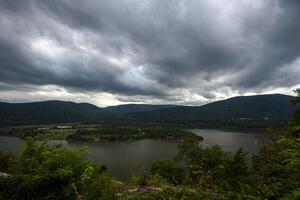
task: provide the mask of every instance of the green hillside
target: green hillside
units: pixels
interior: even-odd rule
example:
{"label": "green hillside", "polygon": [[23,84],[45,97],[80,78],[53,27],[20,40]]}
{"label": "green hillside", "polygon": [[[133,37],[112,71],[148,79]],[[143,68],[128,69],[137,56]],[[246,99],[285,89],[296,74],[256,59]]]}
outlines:
{"label": "green hillside", "polygon": [[99,112],[99,108],[91,104],[87,104],[85,103],[79,104],[71,102],[57,101],[43,101],[45,102],[22,103],[0,103],[0,125],[19,125],[39,123],[47,123],[64,122],[68,122],[83,121],[95,118]]}
{"label": "green hillside", "polygon": [[178,107],[175,105],[160,105],[142,104],[125,104],[123,105],[111,106],[103,108],[103,111],[115,113],[132,113],[141,112],[154,111],[167,108],[171,108]]}
{"label": "green hillside", "polygon": [[292,114],[295,108],[290,102],[292,97],[290,96],[278,94],[273,94],[271,95],[243,96],[230,98],[225,100],[215,102],[201,106],[182,106],[150,112],[139,113],[139,115],[135,115],[135,120],[158,122],[160,122],[190,124],[194,124],[198,126],[219,126],[217,127],[224,126],[257,126],[274,125],[278,123],[285,123]]}
{"label": "green hillside", "polygon": [[179,125],[185,125],[203,127],[237,127],[241,128],[275,126],[279,126],[284,125],[292,114],[295,108],[290,102],[291,96],[275,94],[269,95],[241,96],[215,102],[201,106],[186,106],[164,105],[130,104],[100,108],[91,104],[59,101],[50,101],[27,103],[0,103],[0,123],[2,126],[9,125],[18,125],[65,122],[91,122],[95,123],[102,122],[115,123],[124,122],[134,122],[143,123],[147,122],[156,123],[167,123]]}

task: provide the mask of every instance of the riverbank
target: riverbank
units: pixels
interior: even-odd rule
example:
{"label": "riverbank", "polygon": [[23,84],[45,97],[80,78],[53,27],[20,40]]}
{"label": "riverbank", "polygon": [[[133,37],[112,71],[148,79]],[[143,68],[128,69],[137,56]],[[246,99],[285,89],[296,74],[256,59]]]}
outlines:
{"label": "riverbank", "polygon": [[36,140],[61,140],[84,141],[100,142],[109,141],[135,141],[143,139],[159,139],[171,141],[183,141],[187,137],[191,137],[202,142],[203,138],[183,129],[165,126],[158,126],[136,125],[96,125],[98,124],[90,125],[80,125],[78,124],[73,126],[69,125],[58,125],[32,126],[8,127],[0,129],[0,135],[13,136],[23,139],[29,137],[31,137]]}

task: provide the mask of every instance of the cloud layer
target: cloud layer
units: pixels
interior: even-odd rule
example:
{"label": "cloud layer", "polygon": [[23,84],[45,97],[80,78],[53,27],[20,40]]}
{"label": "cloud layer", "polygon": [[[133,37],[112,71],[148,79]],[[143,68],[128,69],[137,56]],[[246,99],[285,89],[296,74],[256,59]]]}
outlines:
{"label": "cloud layer", "polygon": [[1,0],[0,5],[0,100],[13,102],[52,99],[58,99],[78,101],[86,101],[100,105],[106,105],[130,102],[161,103],[199,104],[236,95],[276,92],[288,93],[300,85],[300,0],[281,1],[267,0],[263,1],[247,0],[206,0],[202,1],[192,0],[112,0],[108,1],[54,0],[50,1],[26,0],[19,1]]}

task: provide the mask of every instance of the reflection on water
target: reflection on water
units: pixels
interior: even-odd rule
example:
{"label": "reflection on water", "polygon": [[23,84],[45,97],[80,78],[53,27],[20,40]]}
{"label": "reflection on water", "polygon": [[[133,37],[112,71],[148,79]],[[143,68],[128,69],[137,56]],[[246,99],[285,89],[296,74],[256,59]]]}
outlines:
{"label": "reflection on water", "polygon": [[16,154],[18,154],[21,150],[21,145],[23,142],[24,141],[16,137],[0,136],[0,151],[10,152]]}
{"label": "reflection on water", "polygon": [[174,157],[177,153],[177,147],[178,143],[174,142],[155,140],[150,140],[146,139],[133,142],[107,142],[103,143],[83,142],[74,142],[70,143],[70,146],[75,147],[80,147],[84,145],[88,146],[91,153],[92,158],[96,161],[107,166],[111,173],[116,176],[120,178],[126,178],[135,173],[142,167],[149,167],[154,160],[165,159],[169,159]]}
{"label": "reflection on water", "polygon": [[197,135],[201,135],[204,139],[202,143],[204,145],[214,145],[216,144],[221,146],[224,151],[234,151],[241,147],[246,151],[251,154],[252,153],[256,153],[259,147],[261,138],[260,139],[261,134],[257,133],[248,133],[236,132],[220,130],[206,129],[192,129],[190,131]]}
{"label": "reflection on water", "polygon": [[[61,141],[64,145],[77,148],[84,146],[88,146],[91,153],[91,158],[97,162],[106,165],[112,175],[124,180],[140,170],[142,166],[149,167],[153,161],[161,159],[169,159],[174,157],[177,153],[178,142],[145,139],[133,142],[105,142],[101,143],[76,141],[69,142],[65,141]],[[259,146],[259,134],[255,133],[248,133],[234,132],[219,130],[215,130],[193,129],[192,132],[196,134],[204,137],[203,145],[209,145],[218,144],[226,151],[232,151],[242,147],[250,153],[256,153]],[[21,145],[23,141],[15,137],[0,136],[0,151],[9,151],[15,153],[20,153]],[[53,142],[57,143],[58,141]]]}

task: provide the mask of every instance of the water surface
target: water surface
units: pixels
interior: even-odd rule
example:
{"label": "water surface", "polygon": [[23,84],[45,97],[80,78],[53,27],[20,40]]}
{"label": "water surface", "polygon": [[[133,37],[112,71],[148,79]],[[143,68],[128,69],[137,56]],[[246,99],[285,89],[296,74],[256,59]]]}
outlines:
{"label": "water surface", "polygon": [[228,151],[230,152],[235,151],[239,148],[241,147],[250,154],[257,153],[258,150],[260,145],[261,145],[260,141],[262,140],[262,134],[260,133],[243,132],[231,131],[220,130],[208,129],[192,129],[188,131],[190,131],[195,134],[203,137],[204,139],[202,143],[202,144],[207,145],[217,145],[221,146],[224,151]]}
{"label": "water surface", "polygon": [[[91,153],[90,157],[98,163],[106,165],[112,175],[117,177],[120,179],[125,179],[138,172],[143,167],[149,167],[156,160],[173,158],[178,152],[177,147],[181,142],[177,142],[147,139],[131,142],[124,142],[120,141],[116,142],[100,142],[68,141],[62,141],[64,145],[71,147],[79,148],[83,146],[88,146]],[[203,145],[212,145],[217,144],[221,146],[224,151],[233,151],[241,147],[251,154],[257,152],[259,145],[260,137],[258,133],[247,133],[218,130],[192,129],[190,131],[197,135],[200,135],[204,137]],[[12,152],[18,154],[20,151],[23,140],[15,137],[0,136],[0,151]]]}
{"label": "water surface", "polygon": [[116,176],[122,179],[127,178],[136,173],[143,167],[150,167],[151,163],[157,160],[162,159],[169,159],[174,157],[177,153],[177,147],[178,143],[175,142],[156,140],[145,139],[133,142],[106,142],[102,143],[88,142],[82,142],[78,141],[69,143],[71,147],[80,147],[84,145],[88,146],[91,153],[92,158],[96,161],[107,166],[112,175]]}

